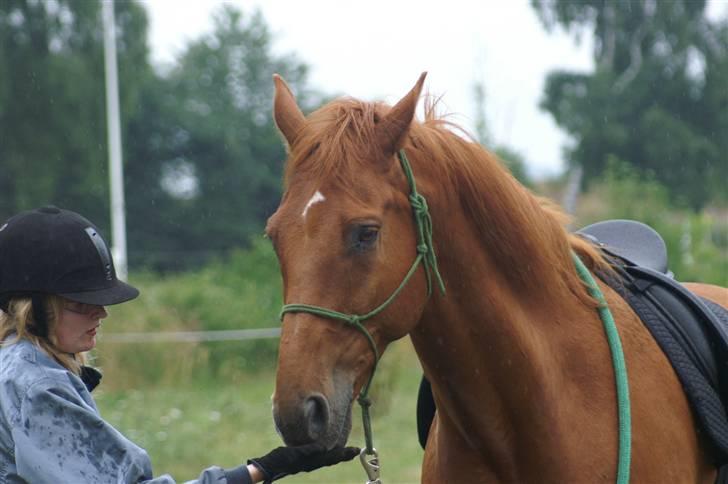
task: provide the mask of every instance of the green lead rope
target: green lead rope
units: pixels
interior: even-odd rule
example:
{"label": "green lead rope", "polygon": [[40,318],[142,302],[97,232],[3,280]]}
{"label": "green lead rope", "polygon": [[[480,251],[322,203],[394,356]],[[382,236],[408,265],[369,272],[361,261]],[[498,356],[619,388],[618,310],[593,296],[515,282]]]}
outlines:
{"label": "green lead rope", "polygon": [[617,484],[628,484],[630,476],[631,450],[631,418],[629,388],[626,365],[619,335],[614,320],[603,295],[599,287],[590,273],[578,256],[572,252],[572,257],[579,276],[587,284],[590,295],[596,299],[599,304],[598,311],[604,326],[610,348],[615,375],[618,406],[619,432],[619,449],[617,479]]}
{"label": "green lead rope", "polygon": [[402,168],[407,179],[410,190],[409,200],[411,204],[417,232],[418,241],[416,249],[417,255],[411,267],[396,290],[380,305],[371,311],[362,315],[348,314],[310,304],[285,304],[280,315],[281,319],[286,313],[303,312],[341,321],[353,327],[365,335],[374,354],[374,362],[372,370],[366,383],[363,387],[357,400],[361,407],[367,454],[373,454],[374,450],[369,409],[371,404],[368,394],[379,360],[379,354],[374,340],[362,322],[380,313],[399,295],[416,271],[421,262],[424,266],[427,283],[427,296],[432,294],[432,273],[434,273],[439,288],[445,295],[445,286],[438,269],[436,257],[432,240],[432,222],[427,203],[425,197],[417,192],[415,180],[408,160],[403,149],[398,154]]}

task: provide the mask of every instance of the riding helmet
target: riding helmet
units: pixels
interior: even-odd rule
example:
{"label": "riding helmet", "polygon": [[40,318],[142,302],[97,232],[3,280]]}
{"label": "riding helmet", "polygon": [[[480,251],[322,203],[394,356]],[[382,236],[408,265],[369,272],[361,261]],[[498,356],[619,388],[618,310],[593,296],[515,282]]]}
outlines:
{"label": "riding helmet", "polygon": [[42,294],[55,294],[76,302],[97,305],[112,305],[130,300],[138,296],[139,290],[117,279],[111,255],[107,245],[94,225],[77,213],[51,206],[16,214],[0,226],[0,309],[5,309],[12,296],[32,296]]}

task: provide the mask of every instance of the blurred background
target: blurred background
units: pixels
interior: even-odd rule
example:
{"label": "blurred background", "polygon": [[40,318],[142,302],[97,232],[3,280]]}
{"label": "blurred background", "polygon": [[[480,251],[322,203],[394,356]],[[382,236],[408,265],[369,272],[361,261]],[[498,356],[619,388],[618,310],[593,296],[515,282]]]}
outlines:
{"label": "blurred background", "polygon": [[[209,464],[231,466],[280,444],[269,416],[277,347],[276,334],[250,340],[226,331],[277,327],[282,292],[276,260],[261,232],[280,199],[284,149],[271,118],[273,73],[280,73],[292,87],[305,113],[340,95],[396,102],[427,69],[429,93],[442,97],[442,110],[500,158],[532,191],[555,199],[574,217],[573,228],[606,218],[633,218],[654,226],[667,241],[672,269],[680,280],[699,280],[728,286],[728,0],[538,0],[467,2],[367,2],[357,6],[334,2],[128,0],[114,2],[129,277],[143,292],[138,301],[113,308],[94,356],[106,376],[97,396],[103,416],[151,453],[155,469],[188,480]],[[112,241],[101,2],[94,0],[1,0],[0,5],[0,220],[20,211],[50,203],[83,213]],[[422,452],[417,444],[414,411],[420,368],[407,340],[390,346],[374,384],[374,431],[386,482],[418,482]],[[357,462],[307,476],[288,477],[289,482],[361,482],[365,478]],[[352,444],[363,443],[357,408]],[[187,338],[138,336],[198,332]]]}

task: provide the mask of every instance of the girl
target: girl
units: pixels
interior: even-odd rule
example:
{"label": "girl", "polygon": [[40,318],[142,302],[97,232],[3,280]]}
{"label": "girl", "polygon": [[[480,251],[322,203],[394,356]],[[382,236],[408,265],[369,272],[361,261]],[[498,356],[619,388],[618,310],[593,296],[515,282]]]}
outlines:
{"label": "girl", "polygon": [[[150,459],[145,450],[134,444],[101,418],[90,392],[99,382],[101,373],[85,365],[84,353],[95,347],[97,330],[106,314],[105,306],[124,302],[139,296],[137,289],[117,279],[110,251],[95,226],[76,213],[50,206],[16,215],[0,227],[0,483],[128,483],[173,484],[174,480],[167,474],[153,479]],[[349,460],[358,454],[358,449],[340,447],[330,450],[314,444],[297,447],[279,447],[263,457],[249,460],[248,464],[227,470],[214,466],[204,470],[193,483],[237,484],[272,481],[289,474],[311,470]]]}

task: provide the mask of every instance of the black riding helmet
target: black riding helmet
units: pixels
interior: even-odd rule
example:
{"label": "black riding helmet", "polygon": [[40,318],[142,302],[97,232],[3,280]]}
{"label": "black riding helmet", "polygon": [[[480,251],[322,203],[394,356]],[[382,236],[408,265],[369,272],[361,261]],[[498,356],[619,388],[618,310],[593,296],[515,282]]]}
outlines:
{"label": "black riding helmet", "polygon": [[137,297],[139,293],[137,289],[117,279],[110,251],[96,227],[85,218],[74,212],[50,206],[17,214],[0,226],[0,309],[7,310],[9,300],[15,296],[33,296],[34,313],[40,295],[55,294],[76,302],[103,306],[121,303]]}

